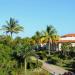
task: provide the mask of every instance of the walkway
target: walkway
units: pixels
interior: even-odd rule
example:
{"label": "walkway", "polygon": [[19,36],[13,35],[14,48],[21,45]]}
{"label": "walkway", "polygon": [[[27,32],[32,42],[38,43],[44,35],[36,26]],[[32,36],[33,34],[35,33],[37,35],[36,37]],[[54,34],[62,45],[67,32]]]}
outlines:
{"label": "walkway", "polygon": [[[49,64],[39,59],[37,59],[43,63],[43,64],[42,68],[51,73],[54,74],[54,71],[56,75],[63,74],[66,72],[67,72],[69,71],[64,69],[64,68],[51,64]],[[75,75],[73,72],[72,75]]]}
{"label": "walkway", "polygon": [[59,74],[63,74],[63,73],[68,71],[66,70],[65,70],[57,66],[51,64],[43,63],[43,67],[42,68],[50,72],[50,73],[54,73],[54,72],[58,75]]}
{"label": "walkway", "polygon": [[[51,64],[45,63],[43,61],[43,65],[42,68],[53,74],[55,71],[56,75],[63,74],[64,72],[68,72],[68,71],[62,68]],[[74,73],[73,75],[75,75]]]}

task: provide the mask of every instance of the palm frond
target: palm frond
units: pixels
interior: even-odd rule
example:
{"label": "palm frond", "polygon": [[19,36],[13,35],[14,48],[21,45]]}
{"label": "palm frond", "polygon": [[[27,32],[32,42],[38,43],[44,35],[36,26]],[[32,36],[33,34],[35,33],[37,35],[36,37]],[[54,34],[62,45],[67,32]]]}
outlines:
{"label": "palm frond", "polygon": [[6,33],[10,33],[12,37],[13,32],[14,33],[20,33],[18,32],[23,31],[23,27],[18,24],[18,21],[13,18],[9,18],[11,19],[8,21],[6,21],[6,25],[4,25],[2,26],[2,30],[6,32]]}

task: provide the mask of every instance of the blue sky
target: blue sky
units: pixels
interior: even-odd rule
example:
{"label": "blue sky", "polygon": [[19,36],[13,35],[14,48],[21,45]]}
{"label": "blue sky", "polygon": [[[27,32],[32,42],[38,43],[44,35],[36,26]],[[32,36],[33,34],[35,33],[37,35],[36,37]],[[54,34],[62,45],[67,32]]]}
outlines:
{"label": "blue sky", "polygon": [[[38,29],[38,31],[45,30],[46,26],[51,24],[52,25],[57,29],[58,33],[59,34],[61,35],[69,33],[75,33],[75,0],[0,0],[0,29],[2,25],[6,24],[5,22],[7,19],[8,21],[10,17],[12,17],[18,20],[19,21],[19,25],[20,23],[24,28],[24,32],[19,33],[18,36],[20,36],[25,37],[34,35],[34,34]],[[3,34],[1,31],[0,34]]]}

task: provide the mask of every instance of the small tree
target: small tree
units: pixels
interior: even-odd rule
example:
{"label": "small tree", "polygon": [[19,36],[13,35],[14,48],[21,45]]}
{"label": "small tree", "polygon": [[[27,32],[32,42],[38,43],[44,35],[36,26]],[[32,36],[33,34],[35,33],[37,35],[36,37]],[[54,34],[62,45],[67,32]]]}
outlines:
{"label": "small tree", "polygon": [[28,75],[26,74],[27,64],[27,60],[30,56],[34,55],[34,50],[33,50],[31,45],[25,44],[26,45],[17,46],[16,49],[17,47],[16,51],[13,52],[13,56],[11,57],[14,57],[14,60],[15,58],[18,63],[18,67],[20,67],[22,69],[24,66],[24,71],[25,75]]}
{"label": "small tree", "polygon": [[[65,43],[63,43],[61,47],[61,51],[62,50],[64,55],[66,56],[68,54],[69,56],[70,46],[71,48],[71,43],[69,42]],[[67,53],[67,54],[66,55],[66,53]]]}

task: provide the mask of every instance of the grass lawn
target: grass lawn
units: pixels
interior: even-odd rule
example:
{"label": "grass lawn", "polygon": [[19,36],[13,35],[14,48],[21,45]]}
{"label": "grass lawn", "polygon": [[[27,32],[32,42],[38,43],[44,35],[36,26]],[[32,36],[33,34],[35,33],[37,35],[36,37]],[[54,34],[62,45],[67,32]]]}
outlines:
{"label": "grass lawn", "polygon": [[39,68],[41,69],[37,69],[30,71],[32,70],[28,70],[27,72],[27,75],[52,75],[47,71],[46,70]]}

